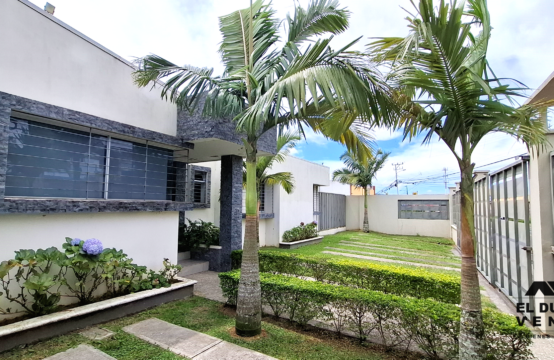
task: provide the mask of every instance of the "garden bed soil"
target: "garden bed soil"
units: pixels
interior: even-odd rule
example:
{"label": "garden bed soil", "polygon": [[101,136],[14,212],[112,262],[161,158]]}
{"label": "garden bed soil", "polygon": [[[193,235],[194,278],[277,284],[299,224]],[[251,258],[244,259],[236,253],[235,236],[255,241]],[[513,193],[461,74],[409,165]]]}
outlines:
{"label": "garden bed soil", "polygon": [[280,242],[279,244],[279,248],[286,249],[294,249],[309,245],[317,244],[321,242],[324,236],[320,236],[312,238],[303,240],[302,240],[291,242]]}

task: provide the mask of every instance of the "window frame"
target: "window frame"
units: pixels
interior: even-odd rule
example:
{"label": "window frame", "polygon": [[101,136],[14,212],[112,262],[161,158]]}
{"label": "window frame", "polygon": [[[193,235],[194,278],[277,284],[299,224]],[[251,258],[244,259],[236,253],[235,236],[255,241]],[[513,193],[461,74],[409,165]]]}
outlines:
{"label": "window frame", "polygon": [[[169,184],[173,183],[176,188],[177,184],[176,172],[172,174],[173,178],[170,179],[169,170],[166,175],[165,199],[148,199],[147,185],[148,171],[147,165],[145,165],[144,174],[145,184],[142,198],[110,198],[110,175],[116,176],[110,173],[110,165],[112,158],[112,141],[118,141],[145,146],[145,164],[147,164],[149,155],[147,150],[154,148],[173,152],[176,150],[170,146],[150,145],[150,140],[132,138],[123,135],[113,134],[105,131],[56,120],[21,113],[12,113],[9,118],[9,125],[13,122],[22,121],[37,127],[44,125],[45,130],[52,126],[60,129],[51,128],[55,131],[64,132],[77,131],[83,133],[78,135],[88,136],[88,145],[87,154],[83,153],[88,156],[87,163],[87,180],[85,180],[85,197],[55,196],[15,195],[8,195],[7,185],[4,198],[9,199],[49,200],[74,201],[174,201],[176,194],[175,187],[171,192]],[[88,179],[91,153],[92,141],[94,137],[105,140],[105,160],[103,164],[98,166],[103,168],[102,178],[103,190],[98,190],[101,194],[101,197],[89,197],[89,192],[97,190],[88,190]],[[170,163],[174,161],[172,155],[168,157],[168,162],[167,170],[171,167]],[[10,155],[15,155],[8,150],[6,156],[8,167]],[[44,139],[65,142],[69,141],[50,138]],[[52,148],[50,149],[66,152],[70,150]],[[8,146],[9,142],[10,126],[8,126]],[[11,176],[7,173],[5,173],[6,180]],[[34,145],[27,145],[31,147],[41,147]]]}

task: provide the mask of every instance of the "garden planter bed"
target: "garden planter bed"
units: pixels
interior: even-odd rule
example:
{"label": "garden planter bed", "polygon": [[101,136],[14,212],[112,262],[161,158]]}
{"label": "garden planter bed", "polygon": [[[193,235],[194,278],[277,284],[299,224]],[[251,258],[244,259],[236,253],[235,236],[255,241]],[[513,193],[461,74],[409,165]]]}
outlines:
{"label": "garden planter bed", "polygon": [[291,242],[280,242],[279,244],[279,248],[286,249],[294,249],[305,246],[320,243],[323,238],[323,236],[319,236],[313,238],[302,240]]}
{"label": "garden planter bed", "polygon": [[194,285],[197,281],[181,278],[175,278],[181,281],[171,285],[170,287],[147,290],[93,303],[22,321],[0,327],[0,352],[8,350],[17,346],[46,339],[89,326],[109,321],[142,311],[164,303],[192,296]]}

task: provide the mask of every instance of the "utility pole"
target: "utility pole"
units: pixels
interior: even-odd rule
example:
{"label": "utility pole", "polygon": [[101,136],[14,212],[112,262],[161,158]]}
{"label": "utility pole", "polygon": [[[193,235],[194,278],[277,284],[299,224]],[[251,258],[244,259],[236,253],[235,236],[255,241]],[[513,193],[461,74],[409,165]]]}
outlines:
{"label": "utility pole", "polygon": [[395,163],[397,164],[392,164],[394,168],[396,181],[397,193],[397,195],[399,195],[398,172],[400,171],[404,171],[406,170],[402,167],[403,165],[403,163]]}
{"label": "utility pole", "polygon": [[445,191],[445,194],[448,194],[448,190],[447,185],[448,181],[447,180],[447,170],[448,170],[447,168],[443,168],[444,174]]}

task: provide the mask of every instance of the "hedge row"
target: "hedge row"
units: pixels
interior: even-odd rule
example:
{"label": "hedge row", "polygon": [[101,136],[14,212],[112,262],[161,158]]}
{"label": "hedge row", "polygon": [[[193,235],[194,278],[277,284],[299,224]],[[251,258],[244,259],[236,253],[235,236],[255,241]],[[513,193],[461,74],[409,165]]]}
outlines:
{"label": "hedge row", "polygon": [[[458,341],[460,322],[460,310],[458,306],[427,299],[405,298],[390,294],[299,279],[289,276],[261,273],[262,302],[270,306],[277,317],[287,313],[290,320],[305,326],[312,319],[332,322],[339,333],[348,330],[355,332],[361,340],[378,337],[387,348],[405,349],[411,344],[415,344],[430,357],[436,359],[442,358],[451,359],[458,358]],[[524,326],[519,326],[515,318],[495,311],[483,310],[486,333],[487,359],[530,359],[532,355],[529,349],[532,333]],[[219,274],[221,287],[230,304],[236,304],[240,271],[236,270],[231,272]]]}
{"label": "hedge row", "polygon": [[[276,252],[262,251],[259,254],[261,272],[286,274],[298,276],[304,276],[314,278],[318,281],[331,283],[404,296],[408,296],[422,299],[431,298],[442,302],[456,304],[460,304],[460,278],[445,274],[435,273],[420,269],[413,269],[391,265],[383,265],[347,259],[331,259]],[[240,269],[243,251],[237,250],[232,252],[232,269]]]}

